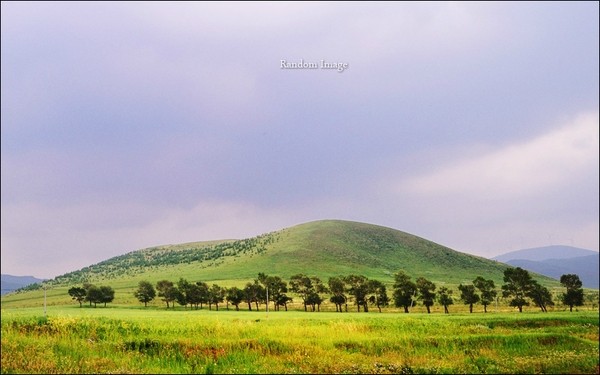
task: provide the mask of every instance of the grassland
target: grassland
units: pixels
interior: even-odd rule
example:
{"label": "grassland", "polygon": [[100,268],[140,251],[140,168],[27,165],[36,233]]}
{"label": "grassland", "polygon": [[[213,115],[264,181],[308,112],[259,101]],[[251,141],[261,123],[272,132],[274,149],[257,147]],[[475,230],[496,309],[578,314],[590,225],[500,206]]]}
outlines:
{"label": "grassland", "polygon": [[41,308],[2,309],[2,373],[573,373],[598,373],[599,324],[598,311],[535,313],[426,314],[305,312],[295,311],[284,312],[246,311],[170,310],[151,308],[83,308],[63,307],[48,307],[46,318]]}

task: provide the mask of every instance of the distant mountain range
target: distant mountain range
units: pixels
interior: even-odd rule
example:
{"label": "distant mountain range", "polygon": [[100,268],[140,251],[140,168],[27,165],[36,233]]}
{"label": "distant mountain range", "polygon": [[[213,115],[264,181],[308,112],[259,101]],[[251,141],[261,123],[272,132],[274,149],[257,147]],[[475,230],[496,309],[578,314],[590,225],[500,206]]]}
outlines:
{"label": "distant mountain range", "polygon": [[26,286],[32,284],[44,281],[44,279],[40,279],[30,276],[16,276],[5,274],[1,274],[1,296],[15,290]]}
{"label": "distant mountain range", "polygon": [[599,289],[599,266],[600,260],[599,253],[595,251],[568,246],[555,245],[543,247],[525,249],[511,252],[497,256],[491,259],[499,261],[534,272],[558,279],[564,274],[577,274],[580,278],[584,287],[590,288]]}

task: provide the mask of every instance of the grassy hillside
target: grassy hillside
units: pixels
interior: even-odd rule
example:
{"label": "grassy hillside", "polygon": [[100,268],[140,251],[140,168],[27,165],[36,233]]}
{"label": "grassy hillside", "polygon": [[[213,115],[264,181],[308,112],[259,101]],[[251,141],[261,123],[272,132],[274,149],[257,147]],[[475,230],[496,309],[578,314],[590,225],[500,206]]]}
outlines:
{"label": "grassy hillside", "polygon": [[[469,283],[478,275],[493,279],[498,287],[502,284],[503,271],[507,268],[506,264],[459,252],[413,235],[389,228],[363,223],[333,220],[326,220],[307,223],[248,239],[190,243],[155,247],[131,252],[56,278],[49,283],[48,304],[70,303],[66,290],[70,287],[88,282],[98,285],[110,285],[116,290],[115,304],[137,303],[131,294],[140,280],[147,280],[153,283],[162,279],[177,281],[181,277],[194,281],[213,282],[223,286],[242,286],[262,272],[287,279],[297,273],[319,276],[325,282],[329,276],[359,274],[391,284],[394,273],[402,269],[415,279],[422,276],[439,285],[455,286],[461,283]],[[40,304],[43,293],[40,289],[2,297],[2,306]],[[537,280],[550,287],[559,286],[557,281],[535,274]]]}

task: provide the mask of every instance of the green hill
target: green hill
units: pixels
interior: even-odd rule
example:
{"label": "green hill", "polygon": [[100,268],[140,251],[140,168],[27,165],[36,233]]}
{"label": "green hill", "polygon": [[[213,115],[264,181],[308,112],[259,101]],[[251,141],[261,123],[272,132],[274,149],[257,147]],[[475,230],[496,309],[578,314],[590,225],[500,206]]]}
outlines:
{"label": "green hill", "polygon": [[[48,282],[50,303],[70,303],[66,290],[70,287],[86,282],[111,286],[116,290],[115,303],[137,303],[131,294],[140,280],[154,282],[164,279],[175,281],[182,277],[192,281],[203,281],[224,286],[241,286],[255,278],[259,272],[282,277],[286,281],[291,276],[298,273],[317,276],[326,282],[327,277],[354,274],[359,274],[391,284],[394,273],[402,269],[415,279],[422,276],[439,285],[455,286],[461,283],[469,283],[477,276],[493,279],[498,287],[502,284],[503,271],[509,266],[499,262],[459,252],[416,236],[390,228],[363,223],[333,220],[311,222],[244,240],[229,240],[160,246],[134,251],[58,277]],[[26,305],[38,303],[43,294],[42,290],[32,290],[2,297],[2,307]],[[533,275],[540,283],[552,287],[559,286],[558,281],[539,275]]]}

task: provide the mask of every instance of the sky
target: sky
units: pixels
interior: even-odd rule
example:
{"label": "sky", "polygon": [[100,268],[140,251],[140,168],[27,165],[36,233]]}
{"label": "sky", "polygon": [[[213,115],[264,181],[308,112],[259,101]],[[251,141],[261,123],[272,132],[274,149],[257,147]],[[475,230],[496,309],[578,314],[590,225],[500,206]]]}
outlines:
{"label": "sky", "polygon": [[[365,222],[402,230],[468,254],[490,257],[518,249],[559,244],[599,250],[599,2],[364,2],[335,3],[205,2],[1,2],[1,273],[51,278],[138,249],[159,245],[219,239],[245,238],[315,220],[336,219]],[[321,61],[348,65],[344,71],[321,68]],[[290,69],[288,65],[314,62],[315,69]]]}

